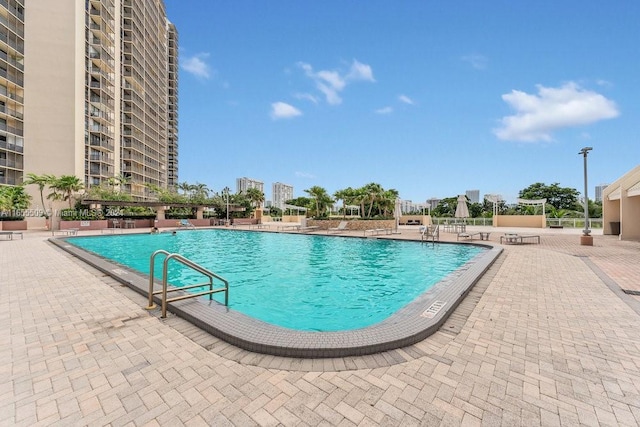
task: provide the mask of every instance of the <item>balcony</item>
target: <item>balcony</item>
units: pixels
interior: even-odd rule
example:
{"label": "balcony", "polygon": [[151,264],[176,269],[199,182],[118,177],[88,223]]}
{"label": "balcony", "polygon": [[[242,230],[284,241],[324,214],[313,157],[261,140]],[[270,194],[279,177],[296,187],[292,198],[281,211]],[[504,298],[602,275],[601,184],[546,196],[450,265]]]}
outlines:
{"label": "balcony", "polygon": [[22,162],[18,162],[14,160],[4,158],[0,158],[0,166],[21,170],[24,168]]}
{"label": "balcony", "polygon": [[19,86],[23,86],[24,84],[24,79],[22,75],[18,75],[14,73],[11,73],[6,70],[2,69],[0,69],[0,77],[3,77]]}
{"label": "balcony", "polygon": [[5,105],[0,105],[0,113],[3,113],[20,120],[24,119],[23,118],[23,114],[13,109],[9,108]]}
{"label": "balcony", "polygon": [[6,141],[0,141],[0,148],[12,151],[19,153],[23,153],[23,146],[18,145],[10,143]]}
{"label": "balcony", "polygon": [[0,130],[3,130],[19,136],[23,136],[23,129],[10,126],[4,123],[0,123]]}

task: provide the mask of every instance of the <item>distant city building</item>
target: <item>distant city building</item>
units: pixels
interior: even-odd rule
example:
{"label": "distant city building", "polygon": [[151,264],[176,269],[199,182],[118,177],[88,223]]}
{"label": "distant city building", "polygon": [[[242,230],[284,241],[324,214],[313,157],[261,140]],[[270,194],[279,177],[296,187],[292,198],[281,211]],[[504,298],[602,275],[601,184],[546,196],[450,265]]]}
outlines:
{"label": "distant city building", "polygon": [[601,202],[602,200],[602,193],[604,189],[608,187],[609,184],[601,184],[595,187],[595,201],[597,202]]}
{"label": "distant city building", "polygon": [[420,213],[428,207],[425,203],[414,203],[410,200],[402,200],[401,198],[400,203],[400,207],[402,214]]}
{"label": "distant city building", "polygon": [[285,205],[287,201],[293,199],[293,194],[294,188],[290,185],[278,182],[272,183],[272,202],[273,206],[283,210]]}
{"label": "distant city building", "polygon": [[244,193],[250,188],[256,188],[264,193],[264,182],[245,177],[236,179],[236,193]]}
{"label": "distant city building", "polygon": [[431,198],[425,201],[429,210],[431,210],[435,209],[438,205],[440,203],[441,199],[437,198]]}
{"label": "distant city building", "polygon": [[480,200],[479,195],[479,190],[467,190],[466,193],[466,197],[469,199],[470,203],[479,203]]}

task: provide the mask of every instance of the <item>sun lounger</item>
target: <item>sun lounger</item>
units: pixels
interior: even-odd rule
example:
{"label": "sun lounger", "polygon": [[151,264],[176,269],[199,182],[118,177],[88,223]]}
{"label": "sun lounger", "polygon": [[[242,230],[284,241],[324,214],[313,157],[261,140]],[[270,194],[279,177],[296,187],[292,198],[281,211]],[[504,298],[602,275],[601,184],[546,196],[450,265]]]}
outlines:
{"label": "sun lounger", "polygon": [[522,235],[511,233],[507,233],[500,237],[500,243],[503,244],[503,242],[509,244],[521,244],[525,243],[525,240],[535,240],[535,243],[540,244],[540,235]]}
{"label": "sun lounger", "polygon": [[365,237],[368,233],[372,235],[388,234],[392,234],[393,230],[392,228],[378,228],[374,229],[370,229],[364,230]]}
{"label": "sun lounger", "polygon": [[298,224],[293,224],[291,225],[284,225],[278,226],[278,230],[281,231],[295,230],[299,230],[301,226]]}
{"label": "sun lounger", "polygon": [[22,232],[10,231],[0,231],[0,235],[8,237],[5,239],[8,240],[14,240],[14,237],[18,235],[19,235],[22,240],[23,238],[23,234]]}
{"label": "sun lounger", "polygon": [[181,219],[178,225],[182,228],[190,228],[195,229],[195,226],[186,219]]}
{"label": "sun lounger", "polygon": [[462,239],[469,240],[473,240],[475,236],[479,236],[482,240],[482,236],[480,232],[459,232],[457,235],[457,240],[459,241]]}
{"label": "sun lounger", "polygon": [[54,236],[57,234],[61,234],[69,236],[74,236],[78,234],[79,229],[75,228],[69,228],[71,229],[52,230],[52,235]]}
{"label": "sun lounger", "polygon": [[341,221],[337,227],[328,228],[327,233],[347,231],[348,222],[346,221]]}

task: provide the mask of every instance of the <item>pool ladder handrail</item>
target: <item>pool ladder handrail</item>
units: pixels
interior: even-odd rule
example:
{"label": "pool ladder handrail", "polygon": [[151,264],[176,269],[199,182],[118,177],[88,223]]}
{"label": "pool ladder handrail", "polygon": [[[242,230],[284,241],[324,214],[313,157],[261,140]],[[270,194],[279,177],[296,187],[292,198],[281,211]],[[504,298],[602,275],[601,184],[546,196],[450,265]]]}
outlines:
{"label": "pool ladder handrail", "polygon": [[[167,304],[171,302],[208,295],[211,301],[214,293],[225,292],[225,306],[228,306],[229,285],[227,280],[220,276],[210,271],[181,255],[177,253],[170,253],[165,250],[157,250],[150,257],[149,287],[148,304],[147,309],[154,309],[156,306],[153,300],[153,295],[162,294],[162,312],[161,317],[166,319]],[[210,282],[168,289],[168,263],[172,259],[208,277]],[[154,267],[155,257],[161,254],[166,255],[163,262],[162,285],[162,289],[154,291]],[[171,298],[167,298],[167,293],[205,286],[209,285],[209,290],[191,294],[187,294]],[[213,279],[218,279],[224,283],[224,287],[213,289]]]}
{"label": "pool ladder handrail", "polygon": [[440,241],[439,240],[439,225],[435,224],[437,225],[431,226],[425,226],[423,230],[421,232],[421,242],[423,243],[426,241],[431,240],[431,241],[434,245],[436,240]]}

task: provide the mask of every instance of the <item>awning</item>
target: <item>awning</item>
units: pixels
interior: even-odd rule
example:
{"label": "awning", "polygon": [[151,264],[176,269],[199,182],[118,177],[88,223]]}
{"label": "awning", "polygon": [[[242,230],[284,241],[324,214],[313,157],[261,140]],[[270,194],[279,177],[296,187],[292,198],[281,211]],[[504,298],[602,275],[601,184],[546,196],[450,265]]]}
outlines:
{"label": "awning", "polygon": [[640,196],[640,181],[639,181],[628,189],[627,192],[627,196],[629,197],[636,196]]}
{"label": "awning", "polygon": [[611,192],[607,197],[607,199],[611,201],[616,200],[620,200],[621,196],[621,189],[619,186],[618,188]]}

